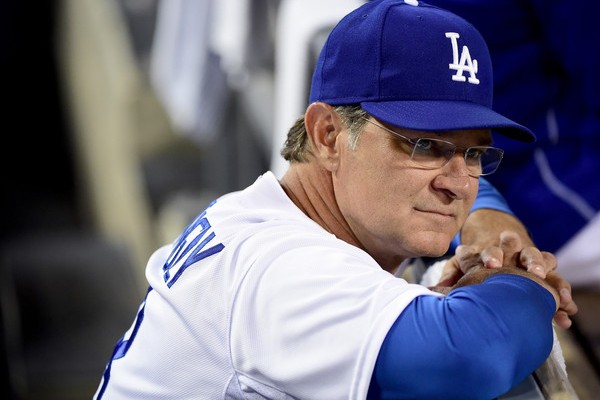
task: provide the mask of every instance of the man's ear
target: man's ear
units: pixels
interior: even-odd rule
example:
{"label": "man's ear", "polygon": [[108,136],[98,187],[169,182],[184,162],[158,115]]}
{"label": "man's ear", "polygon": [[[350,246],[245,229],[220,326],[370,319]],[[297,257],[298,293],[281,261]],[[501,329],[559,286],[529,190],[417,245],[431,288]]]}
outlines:
{"label": "man's ear", "polygon": [[339,155],[339,147],[342,143],[338,140],[340,134],[344,127],[342,122],[332,106],[321,102],[316,102],[309,105],[305,113],[305,125],[309,141],[314,155],[322,166],[331,171],[337,167]]}

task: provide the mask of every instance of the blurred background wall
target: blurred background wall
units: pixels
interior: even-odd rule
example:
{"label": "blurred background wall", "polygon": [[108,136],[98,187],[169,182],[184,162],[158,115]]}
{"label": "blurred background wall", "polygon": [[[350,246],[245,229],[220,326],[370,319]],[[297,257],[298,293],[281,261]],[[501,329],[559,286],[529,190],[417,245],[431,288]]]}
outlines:
{"label": "blurred background wall", "polygon": [[[236,2],[191,1],[162,2],[150,0],[52,0],[33,6],[14,0],[3,3],[1,67],[6,108],[2,168],[2,222],[0,252],[0,283],[2,399],[83,399],[92,397],[115,343],[128,327],[146,289],[143,273],[146,261],[154,249],[175,239],[181,229],[217,195],[246,186],[268,168],[271,107],[272,47],[269,21],[274,16],[276,1],[257,1],[244,9],[245,15],[255,15],[229,44],[227,37],[219,39],[236,57],[227,62],[232,71],[227,74],[217,53],[207,47],[211,18],[224,18]],[[262,52],[245,39],[243,55],[235,45],[242,36],[265,38]],[[243,21],[242,14],[227,24]]]}

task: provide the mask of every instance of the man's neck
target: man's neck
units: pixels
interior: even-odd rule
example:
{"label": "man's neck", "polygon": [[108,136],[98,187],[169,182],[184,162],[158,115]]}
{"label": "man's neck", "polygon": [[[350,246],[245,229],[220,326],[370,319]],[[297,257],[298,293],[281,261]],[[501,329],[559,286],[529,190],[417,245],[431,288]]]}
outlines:
{"label": "man's neck", "polygon": [[294,204],[310,218],[316,222],[327,231],[333,234],[338,238],[360,248],[364,248],[352,232],[338,207],[335,196],[330,172],[310,163],[292,163],[290,167],[280,182],[284,190]]}
{"label": "man's neck", "polygon": [[391,273],[395,272],[403,259],[397,255],[389,255],[383,258],[369,252],[356,236],[343,216],[337,204],[330,172],[310,163],[293,163],[280,181],[284,190],[294,204],[310,218],[316,222],[327,231],[333,234],[339,239],[368,252],[378,263],[384,269]]}

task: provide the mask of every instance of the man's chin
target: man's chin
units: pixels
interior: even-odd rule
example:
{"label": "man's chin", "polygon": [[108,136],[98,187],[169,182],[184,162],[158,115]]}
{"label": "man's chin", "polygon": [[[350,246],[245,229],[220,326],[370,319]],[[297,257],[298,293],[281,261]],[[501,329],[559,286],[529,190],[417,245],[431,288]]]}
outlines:
{"label": "man's chin", "polygon": [[430,234],[425,238],[417,243],[415,247],[417,256],[415,257],[431,257],[433,258],[440,257],[446,254],[449,248],[454,235],[451,236],[448,234],[436,232],[431,234]]}

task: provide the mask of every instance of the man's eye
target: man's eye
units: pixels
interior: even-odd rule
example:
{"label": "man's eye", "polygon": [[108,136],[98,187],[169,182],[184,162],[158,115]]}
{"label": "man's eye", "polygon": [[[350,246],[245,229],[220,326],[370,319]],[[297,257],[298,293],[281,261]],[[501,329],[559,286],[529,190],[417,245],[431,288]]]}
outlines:
{"label": "man's eye", "polygon": [[477,160],[481,158],[484,154],[486,150],[487,149],[473,148],[468,148],[465,154],[465,157],[469,159],[475,159]]}
{"label": "man's eye", "polygon": [[434,146],[434,142],[432,140],[421,138],[422,139],[418,139],[415,145],[415,148],[419,151],[423,152],[427,152],[431,151]]}

